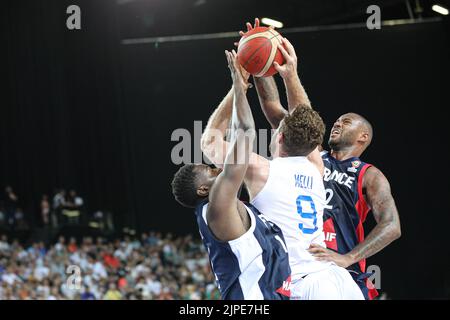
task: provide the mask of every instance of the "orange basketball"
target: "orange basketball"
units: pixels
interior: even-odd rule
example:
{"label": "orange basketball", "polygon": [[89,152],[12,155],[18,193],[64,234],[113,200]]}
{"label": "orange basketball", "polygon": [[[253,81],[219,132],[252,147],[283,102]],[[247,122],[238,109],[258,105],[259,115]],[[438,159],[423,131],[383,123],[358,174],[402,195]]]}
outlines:
{"label": "orange basketball", "polygon": [[276,31],[267,27],[257,27],[245,33],[243,37],[239,40],[237,55],[238,60],[245,70],[256,77],[262,77],[271,76],[277,72],[273,65],[274,60],[281,65],[284,63],[284,58],[281,52],[278,48],[278,44],[281,44],[282,36]]}

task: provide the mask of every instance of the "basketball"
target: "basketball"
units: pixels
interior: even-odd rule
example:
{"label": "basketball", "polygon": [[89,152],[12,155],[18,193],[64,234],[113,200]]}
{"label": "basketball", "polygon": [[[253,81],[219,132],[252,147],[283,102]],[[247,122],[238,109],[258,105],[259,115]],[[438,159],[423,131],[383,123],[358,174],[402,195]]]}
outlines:
{"label": "basketball", "polygon": [[274,61],[281,65],[284,63],[284,58],[281,52],[278,48],[278,44],[281,44],[281,35],[273,29],[266,27],[257,27],[245,33],[239,42],[238,46],[237,57],[239,62],[245,70],[256,77],[265,77],[274,75],[277,71],[273,66]]}

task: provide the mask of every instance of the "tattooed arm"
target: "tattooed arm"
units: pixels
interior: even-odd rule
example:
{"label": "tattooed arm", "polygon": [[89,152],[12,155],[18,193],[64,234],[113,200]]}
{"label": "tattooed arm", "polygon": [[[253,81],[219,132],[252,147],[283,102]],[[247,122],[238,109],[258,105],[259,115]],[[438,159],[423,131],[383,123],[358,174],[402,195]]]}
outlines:
{"label": "tattooed arm", "polygon": [[254,81],[262,110],[266,118],[274,129],[278,127],[280,122],[288,112],[286,109],[284,109],[281,103],[276,83],[273,77],[254,77]]}
{"label": "tattooed arm", "polygon": [[324,260],[333,261],[340,266],[347,267],[373,255],[380,251],[392,242],[401,236],[401,231],[399,215],[390,188],[389,182],[379,169],[370,166],[363,178],[363,190],[365,190],[366,198],[368,204],[371,209],[377,224],[375,228],[370,232],[363,242],[359,243],[355,248],[348,253],[344,255],[339,254],[331,250],[326,249],[315,244],[310,247],[309,251],[319,260]]}
{"label": "tattooed arm", "polygon": [[[282,41],[283,45],[279,45],[279,48],[283,55],[286,63],[280,66],[274,61],[274,66],[277,70],[282,78],[285,86],[288,103],[289,113],[290,113],[300,105],[310,107],[312,106],[304,88],[301,83],[297,70],[297,58],[294,47],[292,45],[285,37]],[[277,128],[280,122],[288,112],[281,104],[276,83],[273,77],[266,77],[262,78],[254,77],[254,80],[258,94],[259,100],[263,111],[272,128]]]}
{"label": "tattooed arm", "polygon": [[392,242],[401,236],[401,231],[399,215],[391,191],[390,185],[387,179],[380,170],[374,167],[370,167],[366,172],[363,178],[363,190],[365,189],[367,203],[371,209],[377,224],[373,230],[368,234],[364,241],[359,244],[348,254],[351,259],[351,262],[355,263],[361,260],[376,254]]}
{"label": "tattooed arm", "polygon": [[301,105],[303,106],[307,106],[311,108],[311,104],[309,99],[304,88],[301,83],[297,70],[298,60],[295,50],[293,46],[288,39],[284,38],[282,40],[283,45],[278,46],[283,55],[286,63],[280,66],[278,63],[274,62],[274,66],[280,75],[283,79],[286,90],[288,104],[289,114],[296,108]]}

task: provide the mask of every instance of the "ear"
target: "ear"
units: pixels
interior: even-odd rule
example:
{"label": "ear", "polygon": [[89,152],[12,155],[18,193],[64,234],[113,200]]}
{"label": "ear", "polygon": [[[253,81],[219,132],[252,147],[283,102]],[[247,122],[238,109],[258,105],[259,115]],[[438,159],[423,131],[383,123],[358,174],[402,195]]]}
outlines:
{"label": "ear", "polygon": [[208,196],[209,192],[209,187],[205,185],[201,185],[197,190],[197,195],[201,197],[205,197]]}
{"label": "ear", "polygon": [[369,140],[369,134],[366,132],[362,132],[359,137],[358,140],[358,142],[367,143]]}
{"label": "ear", "polygon": [[283,144],[284,142],[284,135],[281,131],[280,133],[278,133],[277,137],[277,141],[279,144]]}

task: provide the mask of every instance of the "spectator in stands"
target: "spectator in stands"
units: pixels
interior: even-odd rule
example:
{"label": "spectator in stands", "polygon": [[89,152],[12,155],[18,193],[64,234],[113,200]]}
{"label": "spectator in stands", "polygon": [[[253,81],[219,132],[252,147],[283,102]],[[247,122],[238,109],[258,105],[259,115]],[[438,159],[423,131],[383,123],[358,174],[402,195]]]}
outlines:
{"label": "spectator in stands", "polygon": [[86,286],[84,287],[84,291],[81,295],[81,300],[96,300],[96,299],[95,295],[91,292],[90,287]]}
{"label": "spectator in stands", "polygon": [[53,199],[53,208],[56,210],[60,209],[65,206],[66,200],[66,192],[64,189],[60,189],[56,191],[54,196]]}
{"label": "spectator in stands", "polygon": [[84,205],[84,200],[79,196],[78,196],[76,191],[74,190],[70,190],[69,195],[69,202],[74,209],[81,210],[82,206]]}
{"label": "spectator in stands", "polygon": [[63,189],[58,189],[55,193],[54,197],[53,198],[53,204],[54,216],[53,227],[57,227],[58,225],[62,223],[62,211],[65,206],[66,202],[66,191]]}
{"label": "spectator in stands", "polygon": [[122,294],[118,291],[115,283],[113,282],[112,281],[109,285],[109,289],[104,296],[104,299],[107,300],[119,300],[122,298]]}
{"label": "spectator in stands", "polygon": [[70,191],[65,203],[63,213],[67,218],[68,222],[71,224],[79,224],[81,212],[84,202],[82,198],[78,196],[75,190],[70,190]]}
{"label": "spectator in stands", "polygon": [[6,235],[2,235],[0,238],[0,253],[4,252],[9,251],[10,246],[8,242],[8,237]]}
{"label": "spectator in stands", "polygon": [[50,204],[48,199],[48,195],[44,194],[41,199],[40,206],[40,218],[42,226],[46,227],[50,225]]}
{"label": "spectator in stands", "polygon": [[6,226],[7,224],[7,216],[6,211],[4,206],[4,202],[0,200],[0,227]]}
{"label": "spectator in stands", "polygon": [[[218,299],[218,291],[214,290],[215,282],[208,263],[204,265],[206,254],[202,249],[201,242],[190,237],[176,237],[172,235],[164,237],[159,233],[151,234],[157,240],[152,242],[146,241],[150,236],[151,232],[148,237],[139,237],[140,241],[127,237],[109,242],[104,239],[83,238],[78,247],[74,238],[67,244],[64,237],[60,237],[55,244],[47,247],[41,242],[34,243],[28,247],[24,247],[15,240],[10,245],[6,237],[0,237],[0,299],[20,299],[24,300],[39,299],[59,300],[70,299],[192,299]],[[73,263],[82,269],[82,290],[74,290],[67,286],[66,268]],[[170,251],[172,259],[165,259],[165,266],[161,265],[165,250]],[[192,261],[189,271],[187,261]]]}
{"label": "spectator in stands", "polygon": [[23,208],[18,208],[15,210],[14,217],[14,221],[13,226],[14,224],[14,230],[21,231],[28,229],[28,225],[25,218],[25,214],[22,209]]}
{"label": "spectator in stands", "polygon": [[67,248],[70,253],[72,253],[76,252],[78,248],[77,245],[76,240],[73,236],[72,238],[71,236],[69,244]]}
{"label": "spectator in stands", "polygon": [[8,219],[9,224],[12,225],[14,222],[14,217],[19,203],[19,199],[15,192],[13,190],[11,186],[7,186],[5,189],[5,196],[4,203],[5,209]]}

